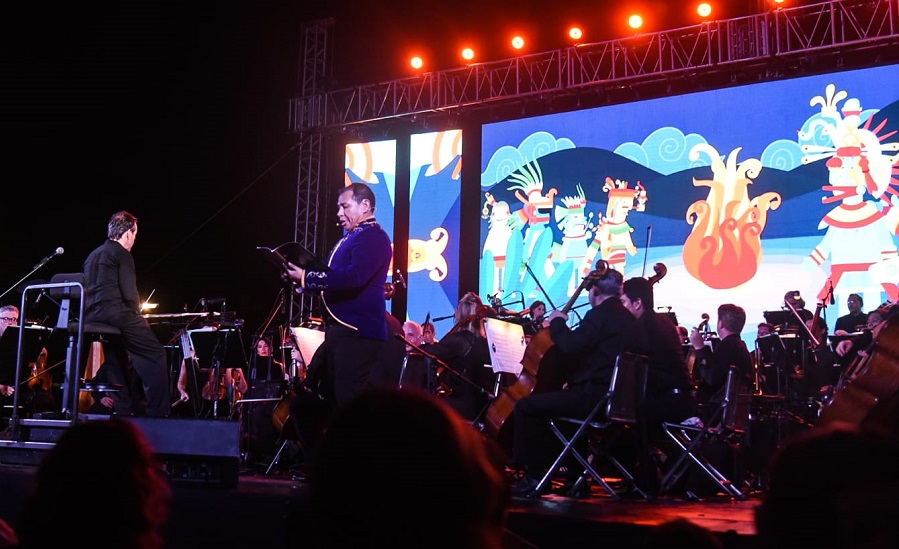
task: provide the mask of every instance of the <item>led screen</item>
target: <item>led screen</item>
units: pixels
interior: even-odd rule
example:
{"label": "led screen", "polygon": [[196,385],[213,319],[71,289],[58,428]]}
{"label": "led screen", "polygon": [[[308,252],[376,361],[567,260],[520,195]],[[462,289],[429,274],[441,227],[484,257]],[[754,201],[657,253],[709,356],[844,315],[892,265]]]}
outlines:
{"label": "led screen", "polygon": [[[681,326],[699,325],[703,312],[711,315],[713,328],[719,303],[736,303],[748,311],[744,339],[754,343],[756,326],[768,312],[783,311],[786,292],[798,292],[812,313],[818,303],[831,331],[837,317],[847,313],[847,295],[861,293],[866,313],[888,299],[896,301],[899,272],[897,245],[898,206],[899,178],[899,67],[895,65],[715,90],[485,125],[482,136],[481,185],[480,293],[483,298],[497,294],[505,301],[542,299],[561,309],[572,297],[582,278],[602,259],[628,277],[664,274],[655,287],[655,306],[675,313]],[[581,292],[573,306],[586,303],[586,292]]]}
{"label": "led screen", "polygon": [[[459,129],[411,135],[410,144],[410,193],[407,318],[423,323],[426,319],[451,315],[455,309],[459,288],[459,239],[460,217],[462,133]],[[445,321],[452,326],[452,318]]]}

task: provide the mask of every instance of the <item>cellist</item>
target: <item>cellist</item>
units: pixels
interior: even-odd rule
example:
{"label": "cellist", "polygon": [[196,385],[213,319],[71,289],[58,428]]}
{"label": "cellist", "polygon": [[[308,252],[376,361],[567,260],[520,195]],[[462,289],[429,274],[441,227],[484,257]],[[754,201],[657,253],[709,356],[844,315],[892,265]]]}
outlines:
{"label": "cellist", "polygon": [[558,455],[559,441],[550,433],[549,420],[560,415],[586,416],[607,391],[617,356],[624,350],[625,336],[635,323],[635,318],[620,302],[623,280],[622,273],[606,267],[592,273],[580,287],[589,291],[590,309],[575,329],[567,326],[568,314],[557,310],[548,314],[549,332],[554,346],[565,359],[553,365],[543,364],[540,368],[557,368],[557,373],[565,382],[562,389],[534,393],[522,398],[515,403],[513,415],[512,465],[522,469],[524,473],[512,487],[512,495],[531,496],[555,455]]}
{"label": "cellist", "polygon": [[631,343],[627,349],[647,356],[648,372],[646,390],[644,421],[640,422],[635,447],[637,451],[636,482],[643,491],[653,493],[658,491],[658,478],[656,468],[650,456],[649,445],[650,441],[664,438],[662,422],[680,422],[698,414],[680,335],[674,323],[668,316],[655,312],[653,284],[665,274],[660,270],[658,275],[649,279],[634,277],[624,282],[621,301],[637,320],[635,328],[629,336]]}

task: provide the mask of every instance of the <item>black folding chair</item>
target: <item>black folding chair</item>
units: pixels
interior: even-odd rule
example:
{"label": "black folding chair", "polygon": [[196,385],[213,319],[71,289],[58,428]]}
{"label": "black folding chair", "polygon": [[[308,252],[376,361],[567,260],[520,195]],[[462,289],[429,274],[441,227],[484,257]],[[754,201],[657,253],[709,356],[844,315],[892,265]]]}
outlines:
{"label": "black folding chair", "polygon": [[746,497],[741,488],[712,463],[708,450],[712,444],[723,443],[739,448],[745,438],[748,426],[750,402],[749,395],[739,395],[738,370],[731,365],[726,381],[724,398],[708,422],[703,425],[691,423],[663,423],[664,433],[676,444],[677,456],[661,480],[661,494],[670,492],[676,483],[680,480],[693,464],[706,476],[715,483],[722,492],[731,497],[742,500]]}
{"label": "black folding chair", "polygon": [[[649,497],[635,485],[632,475],[611,452],[611,446],[621,433],[637,424],[638,412],[644,400],[648,365],[646,356],[625,352],[617,357],[608,391],[585,418],[557,417],[550,420],[551,430],[564,445],[562,450],[533,492],[538,495],[557,472],[568,457],[574,457],[583,468],[583,472],[571,488],[573,493],[577,492],[582,483],[591,478],[616,500],[622,497],[596,469],[600,461],[605,460],[615,467],[632,490],[645,499]],[[570,437],[566,434],[572,425],[577,425],[577,429]]]}

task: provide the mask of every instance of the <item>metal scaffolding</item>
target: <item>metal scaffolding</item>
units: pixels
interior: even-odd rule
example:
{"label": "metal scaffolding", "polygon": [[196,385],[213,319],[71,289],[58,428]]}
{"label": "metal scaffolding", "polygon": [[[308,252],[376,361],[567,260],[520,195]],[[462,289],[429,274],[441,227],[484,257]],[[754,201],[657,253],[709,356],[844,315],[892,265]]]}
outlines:
{"label": "metal scaffolding", "polygon": [[[323,152],[326,147],[326,135],[321,132],[307,130],[299,132],[298,153],[298,174],[295,216],[296,221],[294,239],[314,254],[319,255],[325,251],[324,239],[326,232],[317,230],[322,221],[320,217],[322,198],[321,174],[323,169]],[[303,25],[303,52],[299,73],[300,77],[299,88],[303,96],[321,97],[324,81],[330,76],[331,70],[328,42],[330,38],[329,30],[335,25],[333,19],[327,19]],[[313,307],[313,296],[303,295],[291,307],[291,319],[306,317]],[[312,121],[320,109],[316,109],[307,114]],[[321,126],[322,120],[317,120],[316,124]]]}
{"label": "metal scaffolding", "polygon": [[784,65],[804,57],[830,54],[848,56],[864,51],[886,51],[899,45],[899,0],[834,0],[818,4],[784,9],[733,19],[703,23],[678,29],[571,47],[384,82],[333,91],[305,94],[291,100],[290,122],[293,132],[304,132],[343,129],[347,126],[398,118],[472,109],[530,98],[583,91],[604,92],[608,87],[632,86],[684,77],[691,78],[729,71],[743,72],[755,67],[767,78],[783,77]]}

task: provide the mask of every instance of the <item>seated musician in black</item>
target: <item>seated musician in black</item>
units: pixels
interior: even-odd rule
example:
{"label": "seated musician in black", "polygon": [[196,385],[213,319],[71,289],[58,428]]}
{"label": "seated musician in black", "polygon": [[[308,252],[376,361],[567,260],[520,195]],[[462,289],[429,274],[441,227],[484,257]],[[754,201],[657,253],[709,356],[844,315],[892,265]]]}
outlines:
{"label": "seated musician in black", "polygon": [[404,362],[401,371],[400,388],[410,388],[422,390],[428,392],[433,392],[435,385],[431,375],[431,361],[420,352],[416,347],[422,347],[422,325],[410,319],[403,324],[404,337],[406,341]]}
{"label": "seated musician in black", "polygon": [[454,316],[456,324],[439,342],[431,344],[422,344],[421,349],[445,363],[446,367],[440,375],[440,381],[447,403],[469,421],[479,420],[489,401],[489,396],[493,390],[494,378],[489,350],[481,321],[485,315],[489,317],[489,309],[474,292],[468,292],[459,301]]}
{"label": "seated musician in black", "polygon": [[637,482],[644,491],[657,492],[655,469],[650,457],[649,446],[651,441],[663,438],[661,422],[679,422],[694,416],[697,412],[680,336],[677,327],[667,315],[656,313],[654,306],[654,294],[651,282],[641,277],[634,277],[624,282],[621,302],[637,319],[636,326],[628,335],[629,349],[647,356],[648,360],[645,406],[637,435]]}
{"label": "seated musician in black", "polygon": [[538,333],[543,327],[546,311],[546,306],[544,302],[540,300],[535,300],[529,308],[530,320],[523,325],[524,333],[526,337],[532,337]]}
{"label": "seated musician in black", "polygon": [[284,394],[288,377],[284,364],[273,357],[272,344],[270,339],[263,337],[257,341],[255,355],[251,360],[250,371],[250,387],[245,397],[251,399],[272,399],[267,401],[252,404],[248,429],[248,450],[254,460],[265,461],[275,454],[277,440],[280,434],[277,430],[273,418],[275,408]]}
{"label": "seated musician in black", "polygon": [[809,342],[806,355],[805,370],[802,377],[802,381],[805,385],[804,397],[819,400],[826,395],[832,394],[832,388],[837,384],[840,371],[840,365],[829,345],[827,339],[827,325],[819,320],[816,324],[814,319],[805,322],[817,343]]}
{"label": "seated musician in black", "polygon": [[716,345],[714,351],[706,345],[702,333],[695,328],[691,331],[690,341],[695,351],[694,371],[698,371],[699,382],[696,391],[696,398],[699,409],[699,417],[705,422],[715,413],[717,405],[723,401],[727,377],[731,365],[739,371],[738,382],[741,386],[738,392],[745,393],[754,393],[754,369],[751,355],[740,335],[746,323],[746,313],[744,309],[734,304],[723,304],[718,307],[717,332],[721,340]]}
{"label": "seated musician in black", "polygon": [[861,332],[867,325],[867,314],[862,312],[863,302],[862,296],[856,293],[851,293],[847,299],[847,306],[850,312],[838,318],[835,324],[834,331],[834,335],[846,335],[853,333]]}
{"label": "seated musician in black", "polygon": [[550,335],[559,355],[565,358],[552,365],[540,365],[539,369],[556,368],[556,373],[566,384],[563,389],[533,393],[517,401],[512,415],[512,465],[524,469],[524,474],[511,489],[514,496],[533,496],[538,483],[561,448],[559,442],[549,430],[549,420],[560,415],[586,416],[607,391],[617,356],[624,350],[625,336],[632,328],[636,320],[620,301],[623,278],[620,272],[608,268],[589,284],[589,302],[591,307],[575,329],[568,328],[566,312],[554,311],[548,315]]}
{"label": "seated musician in black", "polygon": [[[884,322],[888,319],[899,315],[899,304],[886,303],[867,314],[867,324],[861,335],[855,338],[842,340],[835,346],[835,354],[842,358],[850,357],[856,363],[869,357],[876,338]],[[849,371],[855,364],[844,362],[843,375],[852,377],[856,372]]]}

